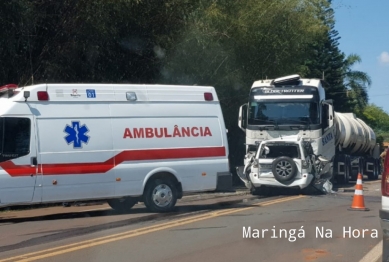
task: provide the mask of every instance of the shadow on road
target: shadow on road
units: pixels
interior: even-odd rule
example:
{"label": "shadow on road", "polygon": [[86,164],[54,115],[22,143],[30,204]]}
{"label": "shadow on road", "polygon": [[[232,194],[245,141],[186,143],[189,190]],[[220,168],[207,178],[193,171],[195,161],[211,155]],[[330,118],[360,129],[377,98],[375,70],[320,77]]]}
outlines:
{"label": "shadow on road", "polygon": [[[0,246],[0,252],[2,252],[42,244],[67,238],[77,236],[88,234],[110,229],[127,226],[140,222],[144,222],[153,220],[156,221],[165,219],[169,217],[176,217],[177,215],[181,218],[192,215],[199,214],[211,211],[236,208],[248,207],[253,206],[251,202],[255,202],[260,199],[266,199],[264,198],[251,196],[246,200],[248,201],[238,200],[214,204],[190,204],[177,206],[174,212],[166,213],[149,213],[145,207],[134,208],[130,213],[120,214],[112,210],[75,212],[34,217],[1,219],[0,222],[0,226],[4,223],[18,223],[36,221],[41,221],[67,219],[71,219],[88,217],[111,216],[123,216],[131,214],[149,214],[145,216],[129,217],[128,216],[119,221],[110,222],[91,226],[64,229],[60,229],[56,231],[38,232],[39,234],[44,233],[45,235],[32,238],[15,244],[4,246]],[[279,198],[271,198],[275,200]],[[35,233],[29,234],[34,235]]]}
{"label": "shadow on road", "polygon": [[[112,209],[104,210],[83,211],[63,213],[55,214],[51,214],[39,216],[23,217],[10,217],[2,218],[0,213],[0,224],[14,224],[26,222],[55,220],[68,219],[87,218],[92,217],[115,216],[138,215],[144,214],[153,219],[157,217],[163,217],[175,215],[185,213],[214,210],[226,208],[230,208],[234,205],[242,202],[244,200],[240,199],[238,200],[224,201],[219,203],[211,204],[197,204],[195,203],[178,205],[173,212],[165,213],[150,213],[144,206],[140,205],[137,208],[136,206],[127,212],[119,212]],[[138,216],[130,219],[144,220],[146,216]],[[264,198],[259,196],[248,196],[251,200],[255,199],[259,199]]]}

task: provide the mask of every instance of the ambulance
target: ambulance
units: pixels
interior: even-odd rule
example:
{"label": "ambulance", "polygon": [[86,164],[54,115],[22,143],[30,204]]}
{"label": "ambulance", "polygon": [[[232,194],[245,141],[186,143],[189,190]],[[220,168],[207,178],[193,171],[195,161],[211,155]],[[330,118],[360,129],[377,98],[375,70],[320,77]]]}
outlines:
{"label": "ambulance", "polygon": [[219,100],[214,88],[209,86],[148,85],[135,84],[38,84],[22,87],[11,85],[0,87],[0,207],[8,206],[95,200],[106,200],[113,209],[126,212],[139,202],[143,202],[151,212],[169,212],[173,210],[178,199],[191,192],[230,192],[232,188],[232,176],[230,172],[227,133]]}

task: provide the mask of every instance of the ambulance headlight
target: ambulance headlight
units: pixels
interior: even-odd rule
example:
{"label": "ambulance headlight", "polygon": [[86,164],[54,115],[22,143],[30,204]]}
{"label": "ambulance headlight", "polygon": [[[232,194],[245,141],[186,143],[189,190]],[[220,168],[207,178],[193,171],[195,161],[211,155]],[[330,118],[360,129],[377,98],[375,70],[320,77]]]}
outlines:
{"label": "ambulance headlight", "polygon": [[137,99],[136,93],[134,92],[127,92],[126,94],[127,100],[132,101],[136,101]]}

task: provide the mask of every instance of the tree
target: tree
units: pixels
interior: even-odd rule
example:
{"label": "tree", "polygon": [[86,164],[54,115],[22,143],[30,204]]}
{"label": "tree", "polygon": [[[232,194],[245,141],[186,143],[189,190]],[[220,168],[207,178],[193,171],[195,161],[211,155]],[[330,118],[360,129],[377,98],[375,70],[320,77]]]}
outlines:
{"label": "tree", "polygon": [[318,41],[311,45],[309,51],[310,55],[305,64],[305,76],[308,77],[324,79],[323,82],[325,86],[326,94],[326,99],[332,99],[334,103],[334,107],[336,111],[349,111],[351,107],[348,101],[347,90],[344,81],[344,61],[345,55],[340,50],[338,41],[340,38],[339,34],[334,28],[335,24],[334,15],[334,11],[330,5],[332,1],[328,0],[327,3],[323,4],[320,12],[318,16],[327,29],[325,33]]}
{"label": "tree", "polygon": [[358,117],[365,121],[367,125],[368,125],[374,130],[376,137],[376,141],[380,144],[381,148],[382,148],[384,140],[385,141],[389,141],[389,117],[388,113],[384,111],[381,107],[379,107],[374,104],[370,104],[366,106],[365,106],[362,111],[358,112]]}
{"label": "tree", "polygon": [[67,0],[59,1],[49,0],[33,1],[21,0],[17,1],[4,1],[0,3],[0,52],[2,59],[0,66],[0,76],[2,82],[25,84],[48,82],[158,83],[215,86],[220,101],[227,126],[232,166],[242,161],[244,153],[244,135],[237,125],[239,106],[246,102],[251,85],[255,80],[297,73],[311,77],[321,78],[324,71],[328,99],[334,99],[336,110],[348,109],[343,63],[344,56],[337,47],[338,33],[334,30],[333,11],[328,0],[237,1],[223,0],[214,1],[198,0],[107,0]]}
{"label": "tree", "polygon": [[370,77],[367,73],[360,71],[351,69],[355,64],[361,62],[361,58],[356,54],[350,54],[344,61],[343,70],[343,74],[345,81],[345,85],[348,90],[349,98],[354,112],[361,112],[367,106],[368,102],[368,97],[367,88],[370,87],[372,82]]}
{"label": "tree", "polygon": [[233,166],[243,161],[244,151],[244,135],[237,125],[239,106],[247,102],[248,94],[253,81],[263,78],[273,78],[287,74],[299,72],[303,63],[307,57],[309,46],[325,33],[325,27],[317,17],[318,9],[325,0],[310,1],[306,0],[266,1],[249,0],[244,2],[225,0],[218,1],[201,1],[199,7],[187,17],[185,26],[173,41],[174,45],[166,49],[166,55],[161,64],[161,75],[157,82],[180,84],[212,85],[216,88],[221,104],[228,132],[231,162]]}
{"label": "tree", "polygon": [[382,108],[377,106],[374,104],[370,104],[365,107],[359,116],[362,119],[371,127],[377,132],[379,133],[383,133],[388,132],[389,128],[389,116]]}

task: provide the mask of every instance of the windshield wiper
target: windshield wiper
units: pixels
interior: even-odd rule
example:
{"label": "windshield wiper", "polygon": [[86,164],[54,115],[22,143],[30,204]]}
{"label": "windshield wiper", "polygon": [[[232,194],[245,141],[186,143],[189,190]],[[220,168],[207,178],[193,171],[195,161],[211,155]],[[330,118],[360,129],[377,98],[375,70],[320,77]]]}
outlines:
{"label": "windshield wiper", "polygon": [[296,123],[304,124],[308,125],[308,129],[311,129],[311,126],[312,122],[310,118],[306,118],[309,120],[302,121],[304,120],[289,119],[287,119],[287,121],[298,122]]}
{"label": "windshield wiper", "polygon": [[278,129],[279,129],[278,122],[277,120],[261,120],[264,121],[269,122],[274,124],[275,128]]}
{"label": "windshield wiper", "polygon": [[[259,118],[255,118],[253,119],[258,121],[270,123],[274,125],[275,129],[279,129],[278,123],[277,120],[272,120],[266,119],[268,120]],[[265,126],[267,125],[263,126],[264,129],[267,129],[265,128],[270,126]]]}

